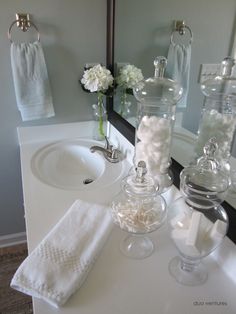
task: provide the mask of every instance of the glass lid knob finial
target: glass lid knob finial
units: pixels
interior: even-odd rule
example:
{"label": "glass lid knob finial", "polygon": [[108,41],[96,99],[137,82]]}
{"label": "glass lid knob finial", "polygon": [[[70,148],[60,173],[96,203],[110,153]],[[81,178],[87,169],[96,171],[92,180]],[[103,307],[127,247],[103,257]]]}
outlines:
{"label": "glass lid knob finial", "polygon": [[147,173],[147,170],[145,161],[141,160],[142,161],[139,161],[137,166],[135,170],[136,170],[136,181],[139,182],[143,183],[145,180],[145,178],[144,178]]}
{"label": "glass lid knob finial", "polygon": [[203,169],[208,170],[214,170],[218,169],[219,165],[219,163],[216,158],[215,155],[218,149],[218,144],[215,137],[211,137],[206,143],[203,148],[203,156],[199,157],[197,160],[197,166],[198,166]]}
{"label": "glass lid knob finial", "polygon": [[235,59],[234,59],[231,57],[228,57],[224,58],[221,64],[222,66],[221,72],[222,76],[231,76],[232,70],[235,64]]}

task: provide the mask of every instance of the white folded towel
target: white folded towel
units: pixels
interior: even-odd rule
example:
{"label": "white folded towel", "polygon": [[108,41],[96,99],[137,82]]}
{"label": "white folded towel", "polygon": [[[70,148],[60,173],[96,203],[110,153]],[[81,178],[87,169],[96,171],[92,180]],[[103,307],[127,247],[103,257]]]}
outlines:
{"label": "white folded towel", "polygon": [[40,298],[56,307],[62,306],[68,299],[82,284],[95,261],[105,242],[112,228],[112,222],[108,207],[102,205],[86,203],[78,200],[71,207],[64,216],[42,241],[24,261],[17,270],[11,282],[11,287],[17,290],[32,296]]}
{"label": "white folded towel", "polygon": [[11,45],[11,60],[13,79],[14,83],[17,106],[21,113],[22,120],[25,121],[38,119],[51,117],[55,115],[53,105],[50,86],[48,76],[47,69],[41,44],[38,41],[33,43],[20,43],[18,44],[13,42]]}
{"label": "white folded towel", "polygon": [[187,104],[187,98],[189,86],[190,65],[191,61],[191,44],[185,45],[181,44],[177,44],[171,43],[169,47],[167,61],[167,68],[166,66],[165,76],[172,79],[176,81],[182,86],[183,90],[183,95],[179,102],[177,104],[177,108],[186,108]]}

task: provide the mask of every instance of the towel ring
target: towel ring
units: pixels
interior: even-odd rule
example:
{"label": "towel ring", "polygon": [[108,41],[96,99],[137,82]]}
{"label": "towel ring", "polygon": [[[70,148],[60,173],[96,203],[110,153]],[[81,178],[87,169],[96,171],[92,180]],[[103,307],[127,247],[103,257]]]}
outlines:
{"label": "towel ring", "polygon": [[[33,26],[34,28],[37,32],[37,40],[40,41],[40,33],[38,29],[34,23],[32,21],[28,20],[27,19],[27,24],[23,24],[23,26],[17,26],[19,27],[23,30],[22,31],[26,32],[27,31],[29,27]],[[13,26],[17,23],[21,24],[22,20],[18,19],[14,21],[10,26],[8,30],[8,38],[12,44],[12,41],[13,43],[11,36],[11,31]]]}
{"label": "towel ring", "polygon": [[185,30],[186,28],[189,32],[190,36],[189,44],[191,44],[193,40],[193,35],[191,30],[190,27],[186,26],[188,25],[183,25],[179,28],[177,28],[173,31],[172,32],[170,40],[173,45],[175,44],[174,39],[173,41],[174,33],[177,32],[181,35],[181,36],[185,34],[184,28]]}

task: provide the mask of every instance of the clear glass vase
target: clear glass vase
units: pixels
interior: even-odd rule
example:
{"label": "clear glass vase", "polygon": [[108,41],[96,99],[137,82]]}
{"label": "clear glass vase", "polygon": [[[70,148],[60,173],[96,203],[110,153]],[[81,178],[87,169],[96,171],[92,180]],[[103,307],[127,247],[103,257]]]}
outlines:
{"label": "clear glass vase", "polygon": [[120,102],[119,114],[124,118],[129,118],[131,111],[131,107],[132,103],[131,102],[128,98],[128,93],[127,95],[126,89],[122,89],[121,91]]}
{"label": "clear glass vase", "polygon": [[100,141],[104,140],[106,135],[107,135],[107,115],[105,107],[103,101],[103,94],[99,93],[98,92],[97,103],[92,105],[93,111],[94,124],[93,133],[93,139]]}

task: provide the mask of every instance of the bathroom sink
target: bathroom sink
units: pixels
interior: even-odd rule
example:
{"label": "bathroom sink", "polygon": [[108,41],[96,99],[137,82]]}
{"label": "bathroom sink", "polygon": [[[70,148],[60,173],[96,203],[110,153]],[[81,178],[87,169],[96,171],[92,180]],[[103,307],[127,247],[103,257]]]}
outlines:
{"label": "bathroom sink", "polygon": [[41,181],[51,186],[66,190],[87,190],[104,187],[109,185],[116,181],[122,175],[122,163],[120,162],[116,164],[109,163],[100,153],[90,153],[90,147],[94,145],[103,146],[103,143],[87,139],[76,138],[76,139],[55,142],[45,146],[38,150],[33,156],[31,160],[31,168],[34,175]]}

